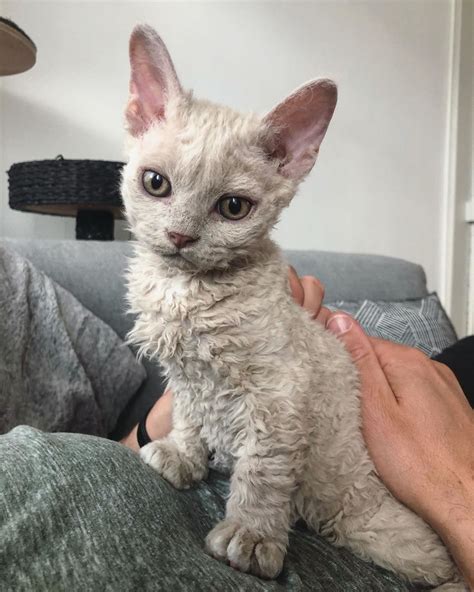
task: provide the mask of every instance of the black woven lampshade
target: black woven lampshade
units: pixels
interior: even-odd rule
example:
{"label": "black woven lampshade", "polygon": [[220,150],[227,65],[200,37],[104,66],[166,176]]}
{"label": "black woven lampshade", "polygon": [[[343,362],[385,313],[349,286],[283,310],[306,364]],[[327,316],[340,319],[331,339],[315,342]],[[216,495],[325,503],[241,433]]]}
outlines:
{"label": "black woven lampshade", "polygon": [[123,219],[122,204],[120,190],[121,172],[124,165],[123,162],[94,160],[70,160],[59,157],[57,159],[16,163],[8,170],[9,186],[9,204],[12,209],[58,216],[76,217],[76,239],[113,240],[114,219]]}

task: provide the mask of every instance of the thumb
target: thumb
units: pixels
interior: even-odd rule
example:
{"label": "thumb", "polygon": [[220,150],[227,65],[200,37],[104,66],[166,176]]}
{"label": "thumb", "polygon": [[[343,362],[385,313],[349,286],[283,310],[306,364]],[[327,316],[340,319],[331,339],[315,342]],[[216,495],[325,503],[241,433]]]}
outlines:
{"label": "thumb", "polygon": [[[377,356],[368,337],[360,326],[353,318],[346,314],[339,312],[335,312],[330,315],[326,322],[326,328],[340,339],[351,356],[358,369],[360,377],[363,403],[372,404],[381,403],[380,398],[393,398],[393,394],[387,379],[380,364]],[[376,397],[377,401],[371,399]]]}
{"label": "thumb", "polygon": [[372,364],[376,359],[375,353],[368,338],[358,323],[350,315],[339,312],[335,312],[330,315],[326,322],[326,328],[341,340],[350,354],[354,362],[358,365],[364,366],[368,364]]}

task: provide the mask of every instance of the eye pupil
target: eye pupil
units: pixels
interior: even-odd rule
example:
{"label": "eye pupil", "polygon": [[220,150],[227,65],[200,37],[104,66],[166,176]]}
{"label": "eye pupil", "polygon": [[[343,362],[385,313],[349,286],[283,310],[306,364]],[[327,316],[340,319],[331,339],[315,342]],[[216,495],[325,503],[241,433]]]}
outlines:
{"label": "eye pupil", "polygon": [[229,200],[228,204],[228,208],[231,214],[236,216],[240,213],[242,208],[242,204],[240,199],[235,197],[233,197]]}
{"label": "eye pupil", "polygon": [[155,173],[152,178],[151,181],[151,185],[154,190],[157,190],[162,186],[163,182],[163,177],[157,173]]}

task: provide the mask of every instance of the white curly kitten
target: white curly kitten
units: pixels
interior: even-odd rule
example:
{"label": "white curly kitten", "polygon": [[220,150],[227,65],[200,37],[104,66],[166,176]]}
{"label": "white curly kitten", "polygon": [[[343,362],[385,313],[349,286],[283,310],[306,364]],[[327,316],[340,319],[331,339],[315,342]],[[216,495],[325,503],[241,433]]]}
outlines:
{"label": "white curly kitten", "polygon": [[[184,488],[207,475],[209,451],[214,452],[216,463],[232,472],[226,516],[207,536],[206,547],[213,556],[242,570],[266,578],[275,578],[282,569],[291,524],[299,517],[336,545],[349,547],[355,554],[401,574],[411,581],[434,585],[459,581],[459,574],[438,536],[424,521],[393,498],[377,476],[361,435],[358,384],[355,368],[340,341],[310,320],[307,312],[293,302],[287,280],[287,266],[269,234],[283,208],[289,205],[300,182],[311,170],[336,105],[337,94],[333,81],[316,79],[299,88],[264,117],[240,114],[228,108],[195,98],[182,89],[164,44],[151,27],[138,26],[133,32],[130,45],[131,71],[130,98],[126,111],[129,160],[123,175],[123,194],[127,217],[138,244],[129,274],[129,300],[138,320],[130,336],[146,355],[159,357],[174,394],[173,428],[168,437],[143,447],[141,457],[177,488]],[[460,582],[451,589],[464,589]]]}

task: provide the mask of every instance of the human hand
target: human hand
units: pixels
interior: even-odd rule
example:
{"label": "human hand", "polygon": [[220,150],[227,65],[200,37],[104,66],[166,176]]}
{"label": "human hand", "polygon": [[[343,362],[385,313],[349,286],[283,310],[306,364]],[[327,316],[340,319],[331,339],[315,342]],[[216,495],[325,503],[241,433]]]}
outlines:
{"label": "human hand", "polygon": [[289,282],[292,295],[295,301],[309,312],[313,318],[324,324],[329,316],[331,311],[322,305],[325,291],[324,286],[318,279],[312,276],[304,276],[300,278],[294,268],[290,265],[289,270]]}
{"label": "human hand", "polygon": [[333,312],[327,319],[326,327],[342,340],[359,370],[361,385],[361,402],[363,433],[370,455],[381,478],[389,489],[396,497],[421,516],[440,534],[451,551],[467,581],[474,585],[474,567],[471,560],[474,555],[474,415],[455,376],[447,366],[430,359],[417,350],[381,340],[368,338],[360,327],[350,316]]}
{"label": "human hand", "polygon": [[[370,339],[349,315],[331,312],[323,306],[324,286],[316,278],[309,276],[299,278],[294,269],[290,268],[289,277],[291,290],[295,300],[342,339],[358,367],[361,377],[363,429],[368,449],[381,477],[395,496],[420,514],[432,511],[426,504],[435,506],[436,514],[449,497],[447,491],[458,473],[466,478],[471,466],[471,479],[474,479],[474,415],[454,375],[446,365],[431,360],[418,350],[378,339]],[[426,495],[427,487],[431,495]]]}

